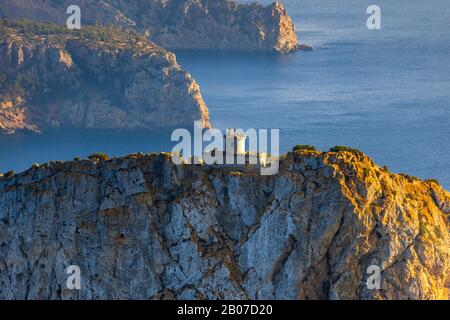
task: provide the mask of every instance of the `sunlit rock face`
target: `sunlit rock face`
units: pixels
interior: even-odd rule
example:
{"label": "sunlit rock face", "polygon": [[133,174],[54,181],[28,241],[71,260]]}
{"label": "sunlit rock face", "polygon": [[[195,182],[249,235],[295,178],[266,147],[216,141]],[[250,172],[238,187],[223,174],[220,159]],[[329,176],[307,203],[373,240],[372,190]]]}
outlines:
{"label": "sunlit rock face", "polygon": [[236,51],[270,52],[287,53],[298,50],[297,38],[292,21],[281,3],[276,2],[266,7],[255,3],[243,5],[233,1],[200,1],[187,0],[183,1],[153,1],[150,9],[143,16],[145,22],[137,25],[148,30],[151,39],[163,47],[181,49],[227,50]]}
{"label": "sunlit rock face", "polygon": [[[265,7],[259,4],[241,4],[236,1],[224,0],[157,0],[141,1],[107,0],[103,1],[85,0],[76,2],[81,8],[82,24],[95,24],[112,25],[136,29],[147,34],[152,41],[163,47],[173,49],[191,49],[266,52],[288,53],[298,49],[297,37],[290,17],[281,3],[277,2]],[[64,24],[67,18],[66,9],[74,1],[14,0],[3,0],[0,4],[0,10],[5,18],[27,18]]]}
{"label": "sunlit rock face", "polygon": [[66,28],[44,23],[38,24],[29,22],[21,23],[3,22],[0,38],[0,132],[12,133],[20,129],[40,131],[50,128],[81,128],[137,130],[183,127],[192,127],[193,121],[200,121],[203,127],[209,127],[208,110],[201,96],[199,87],[193,78],[178,65],[174,54],[155,45],[135,32],[99,27],[87,27],[79,31],[71,31]]}
{"label": "sunlit rock face", "polygon": [[[169,154],[134,155],[96,163],[92,161],[56,162],[36,167],[14,176],[0,179],[0,299],[129,299],[391,299],[447,299],[450,261],[450,241],[449,232],[450,194],[435,183],[390,173],[379,167],[363,154],[346,152],[332,153],[297,151],[282,159],[279,173],[272,176],[262,176],[243,167],[174,165]],[[81,290],[69,290],[66,286],[68,265],[78,265],[81,271]],[[372,266],[379,267],[381,289],[371,290],[366,283],[372,274],[366,271]]]}

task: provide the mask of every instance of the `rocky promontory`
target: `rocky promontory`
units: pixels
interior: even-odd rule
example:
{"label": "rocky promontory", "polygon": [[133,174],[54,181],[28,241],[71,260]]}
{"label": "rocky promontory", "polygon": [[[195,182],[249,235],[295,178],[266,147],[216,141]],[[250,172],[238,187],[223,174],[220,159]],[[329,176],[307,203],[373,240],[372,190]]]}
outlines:
{"label": "rocky promontory", "polygon": [[[82,25],[95,24],[112,25],[122,27],[133,28],[147,35],[150,40],[163,47],[171,49],[192,49],[288,53],[298,49],[297,38],[292,21],[281,2],[276,1],[267,7],[257,3],[247,4],[241,4],[236,1],[228,0],[154,0],[148,1],[128,0],[105,0],[101,1],[83,0],[76,3],[81,9]],[[34,0],[1,0],[0,5],[0,16],[7,18],[26,18],[64,24],[68,16],[66,10],[68,6],[75,3],[69,0],[56,1]]]}
{"label": "rocky promontory", "polygon": [[39,131],[49,128],[82,128],[125,129],[129,130],[171,128],[183,126],[191,128],[195,120],[201,121],[204,127],[209,127],[208,110],[201,96],[199,87],[192,77],[178,65],[174,54],[151,43],[144,37],[134,31],[94,26],[72,31],[64,27],[46,23],[38,23],[22,20],[13,22],[2,20],[0,26],[0,130],[7,133],[12,133],[20,129]]}
{"label": "rocky promontory", "polygon": [[[236,299],[445,299],[449,298],[450,262],[450,194],[433,181],[422,181],[412,177],[390,173],[359,152],[317,152],[299,150],[282,157],[278,175],[262,176],[243,167],[229,168],[218,166],[174,165],[169,154],[140,154],[104,161],[83,160],[36,165],[27,171],[0,179],[0,299]],[[81,273],[81,290],[66,287],[67,268],[71,265],[79,266]],[[379,268],[379,287],[367,286],[374,268]]]}

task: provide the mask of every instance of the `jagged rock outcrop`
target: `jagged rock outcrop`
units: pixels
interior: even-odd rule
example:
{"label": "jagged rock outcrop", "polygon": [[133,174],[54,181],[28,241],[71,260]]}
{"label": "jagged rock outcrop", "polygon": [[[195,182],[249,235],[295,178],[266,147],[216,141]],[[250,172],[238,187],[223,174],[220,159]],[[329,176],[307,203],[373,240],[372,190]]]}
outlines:
{"label": "jagged rock outcrop", "polygon": [[[327,153],[295,151],[282,160],[279,174],[272,176],[262,176],[245,169],[187,165],[177,166],[172,163],[168,154],[135,155],[97,163],[88,160],[50,163],[7,178],[0,178],[0,299],[43,299],[112,298],[163,299],[177,298],[308,299],[447,299],[449,294],[450,242],[449,228],[450,194],[435,183],[387,172],[362,154],[349,152]],[[77,264],[81,269],[82,290],[66,289],[66,267]],[[366,286],[367,270],[372,264],[381,268],[381,290],[371,290]]]}
{"label": "jagged rock outcrop", "polygon": [[[270,52],[289,53],[298,49],[297,38],[293,24],[283,5],[277,1],[266,7],[256,3],[248,4],[240,4],[236,1],[226,0],[158,0],[140,1],[106,0],[100,1],[84,0],[76,2],[81,8],[83,24],[111,24],[117,26],[134,28],[147,33],[152,41],[163,47],[173,49],[195,49],[220,50]],[[64,24],[67,18],[66,8],[74,2],[69,0],[57,1],[31,0],[1,0],[0,7],[1,16],[8,18],[27,18]]]}
{"label": "jagged rock outcrop", "polygon": [[101,27],[86,27],[79,31],[71,31],[63,27],[44,23],[34,23],[27,21],[14,22],[2,21],[0,29],[0,131],[11,133],[19,129],[38,131],[53,127],[101,128],[122,129],[151,129],[183,127],[191,128],[196,120],[201,121],[204,127],[209,127],[208,110],[201,96],[199,87],[192,77],[178,65],[174,54],[158,47],[135,32]]}

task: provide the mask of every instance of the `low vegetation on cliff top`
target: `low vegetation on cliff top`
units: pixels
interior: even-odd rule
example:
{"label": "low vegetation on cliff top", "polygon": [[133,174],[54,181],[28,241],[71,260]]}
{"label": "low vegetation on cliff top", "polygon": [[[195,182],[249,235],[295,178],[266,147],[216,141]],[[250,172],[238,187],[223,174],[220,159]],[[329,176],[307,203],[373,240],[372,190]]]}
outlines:
{"label": "low vegetation on cliff top", "polygon": [[348,146],[337,145],[339,146],[335,146],[329,149],[330,152],[348,152],[361,154],[364,153],[355,148],[347,147]]}
{"label": "low vegetation on cliff top", "polygon": [[311,145],[303,144],[297,144],[299,145],[295,145],[292,150],[295,151],[301,150],[316,151],[316,147]]}
{"label": "low vegetation on cliff top", "polygon": [[44,38],[51,40],[55,40],[63,42],[72,37],[77,39],[101,42],[112,44],[129,44],[131,49],[137,42],[142,42],[155,46],[143,35],[132,29],[126,29],[108,26],[107,27],[90,25],[84,26],[80,29],[69,29],[65,26],[52,23],[38,22],[25,19],[14,20],[0,19],[0,40],[8,36],[17,35],[30,39],[42,40]]}
{"label": "low vegetation on cliff top", "polygon": [[[157,46],[151,42],[144,36],[136,31],[131,29],[121,29],[112,27],[90,26],[84,26],[79,30],[71,30],[64,26],[51,23],[37,22],[25,19],[14,20],[0,19],[0,46],[3,42],[8,48],[14,42],[19,43],[24,42],[35,45],[46,43],[66,50],[68,45],[74,42],[78,42],[86,44],[92,47],[101,47],[112,52],[119,50],[129,50],[136,54],[141,54],[146,52],[155,53],[166,53],[167,51]],[[18,96],[22,98],[31,92],[50,92],[49,86],[32,76],[25,70],[17,68],[9,70],[5,67],[0,70],[0,101],[16,100]],[[80,45],[75,43],[75,47]]]}
{"label": "low vegetation on cliff top", "polygon": [[94,153],[88,156],[88,159],[94,161],[106,161],[110,159],[108,155],[106,153],[100,152],[96,152],[98,153]]}
{"label": "low vegetation on cliff top", "polygon": [[[355,148],[339,145],[337,146],[331,147],[328,152],[348,152],[362,154],[364,153]],[[315,146],[306,144],[296,144],[292,149],[292,151],[306,150],[307,151],[318,151]]]}
{"label": "low vegetation on cliff top", "polygon": [[[440,186],[439,180],[431,178],[423,180],[417,177],[402,173],[398,173],[397,175],[402,177],[406,179],[409,183],[416,182],[423,182]],[[341,146],[330,148],[330,152],[348,152],[355,153],[361,156],[369,158],[369,163],[373,166],[377,166],[372,159],[365,156],[362,152],[357,149]],[[94,162],[98,162],[107,161],[112,159],[109,155],[103,152],[96,152],[87,156],[87,159]],[[312,151],[319,154],[328,152],[322,152],[317,150],[315,146],[305,144],[303,145],[295,145],[292,149],[293,152],[300,151]],[[3,174],[0,173],[0,178],[6,178],[14,176],[16,173],[14,169]],[[149,154],[139,153],[134,153],[126,156],[123,158],[136,157],[142,157]],[[40,165],[36,163],[31,166],[32,168],[47,167],[47,164]],[[364,167],[364,176],[368,176],[370,172],[369,167]],[[172,154],[164,152],[156,153],[165,156],[169,159]],[[279,160],[282,161],[286,159],[289,154],[280,155]],[[387,166],[384,166],[380,169],[388,173],[390,173]],[[76,162],[84,159],[76,157],[72,160]]]}

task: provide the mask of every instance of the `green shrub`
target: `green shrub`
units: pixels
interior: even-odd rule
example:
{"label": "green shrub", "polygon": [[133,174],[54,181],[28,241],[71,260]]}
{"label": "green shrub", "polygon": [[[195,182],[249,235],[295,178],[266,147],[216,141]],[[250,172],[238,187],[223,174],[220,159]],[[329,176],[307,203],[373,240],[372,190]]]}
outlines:
{"label": "green shrub", "polygon": [[361,151],[355,148],[353,148],[345,146],[335,146],[329,149],[330,152],[340,152],[345,151],[355,153],[362,153]]}
{"label": "green shrub", "polygon": [[76,157],[72,160],[75,161],[79,161],[82,159],[80,157]]}
{"label": "green shrub", "polygon": [[316,151],[316,147],[311,145],[303,144],[297,144],[299,145],[295,145],[292,150],[294,151],[303,150]]}
{"label": "green shrub", "polygon": [[370,168],[366,167],[364,167],[363,171],[364,177],[368,177],[370,174]]}
{"label": "green shrub", "polygon": [[421,180],[417,177],[403,173],[399,173],[400,177],[401,176],[408,180],[407,181],[411,183],[415,181],[419,181]]}
{"label": "green shrub", "polygon": [[434,228],[435,236],[436,234],[437,238],[442,239],[444,238],[444,235],[440,227],[441,226],[436,225]]}
{"label": "green shrub", "polygon": [[420,219],[419,226],[419,231],[421,235],[426,235],[427,233],[427,229],[425,223],[421,220]]}
{"label": "green shrub", "polygon": [[436,179],[432,179],[434,178],[425,180],[425,182],[434,183],[438,185],[440,185],[439,181]]}
{"label": "green shrub", "polygon": [[88,159],[94,161],[104,161],[109,160],[109,156],[106,154],[102,152],[96,152],[98,153],[94,153],[88,156]]}
{"label": "green shrub", "polygon": [[6,178],[14,176],[16,174],[14,170],[11,170],[7,172],[4,174],[4,178],[5,176]]}

